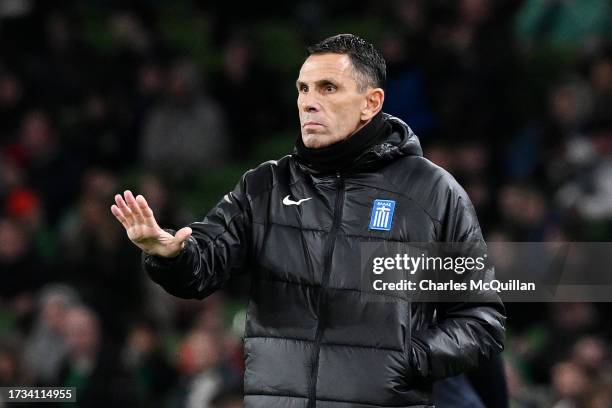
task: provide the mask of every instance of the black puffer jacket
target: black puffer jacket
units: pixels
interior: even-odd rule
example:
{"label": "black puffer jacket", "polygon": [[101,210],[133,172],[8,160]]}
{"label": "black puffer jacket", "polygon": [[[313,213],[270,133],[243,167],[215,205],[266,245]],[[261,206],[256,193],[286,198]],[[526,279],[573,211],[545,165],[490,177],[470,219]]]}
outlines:
{"label": "black puffer jacket", "polygon": [[[469,370],[504,347],[504,309],[496,295],[482,293],[483,303],[453,303],[365,302],[360,298],[359,243],[363,241],[392,240],[403,242],[431,242],[480,241],[482,237],[474,210],[466,194],[449,173],[424,158],[417,138],[405,123],[385,114],[393,129],[386,140],[360,155],[350,170],[342,174],[325,175],[317,173],[291,156],[265,163],[245,174],[235,189],[224,197],[202,222],[191,223],[193,233],[182,253],[171,261],[145,255],[144,267],[154,281],[176,296],[187,298],[203,298],[223,286],[231,274],[247,270],[253,277],[245,334],[245,406],[249,408],[354,408],[431,406],[431,385],[434,380]],[[391,231],[369,230],[373,202],[377,199],[396,200]],[[292,201],[309,198],[298,205],[285,205],[287,198]]]}

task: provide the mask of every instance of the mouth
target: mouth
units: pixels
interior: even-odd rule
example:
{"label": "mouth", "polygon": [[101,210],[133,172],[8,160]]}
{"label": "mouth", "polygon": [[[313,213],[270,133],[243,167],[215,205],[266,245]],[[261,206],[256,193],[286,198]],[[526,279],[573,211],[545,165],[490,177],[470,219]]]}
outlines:
{"label": "mouth", "polygon": [[306,121],[302,126],[302,127],[313,126],[324,126],[324,125],[318,122],[312,121]]}

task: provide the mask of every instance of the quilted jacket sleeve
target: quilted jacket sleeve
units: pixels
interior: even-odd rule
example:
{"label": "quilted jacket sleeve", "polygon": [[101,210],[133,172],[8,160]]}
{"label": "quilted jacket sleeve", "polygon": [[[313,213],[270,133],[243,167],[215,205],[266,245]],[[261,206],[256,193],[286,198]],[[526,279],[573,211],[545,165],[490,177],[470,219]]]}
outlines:
{"label": "quilted jacket sleeve", "polygon": [[[497,292],[483,291],[470,291],[471,296],[469,301],[436,303],[436,321],[432,324],[412,333],[412,339],[410,360],[413,372],[419,377],[429,381],[456,375],[476,368],[483,361],[487,360],[493,355],[503,350],[505,338],[505,310]],[[466,193],[453,179],[453,185],[444,202],[447,208],[446,215],[442,221],[439,242],[478,242],[486,248],[474,209]],[[489,266],[484,272],[484,279],[490,281],[493,277],[494,270]]]}
{"label": "quilted jacket sleeve", "polygon": [[223,286],[233,273],[242,271],[247,264],[251,233],[251,212],[246,190],[246,174],[232,192],[228,193],[208,214],[203,221],[189,224],[193,231],[181,253],[177,257],[169,259],[143,254],[143,267],[152,280],[162,286],[167,292],[178,297],[202,299]]}

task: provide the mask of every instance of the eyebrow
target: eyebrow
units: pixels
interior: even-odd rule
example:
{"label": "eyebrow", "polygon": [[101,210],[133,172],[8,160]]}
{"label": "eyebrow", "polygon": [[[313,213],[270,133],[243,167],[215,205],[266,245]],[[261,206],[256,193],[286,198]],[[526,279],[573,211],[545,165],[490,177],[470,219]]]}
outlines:
{"label": "eyebrow", "polygon": [[[321,85],[332,84],[337,86],[338,84],[339,83],[335,80],[330,78],[325,78],[315,81],[315,85]],[[296,87],[298,87],[302,85],[306,85],[306,83],[302,81],[298,80],[296,82]]]}

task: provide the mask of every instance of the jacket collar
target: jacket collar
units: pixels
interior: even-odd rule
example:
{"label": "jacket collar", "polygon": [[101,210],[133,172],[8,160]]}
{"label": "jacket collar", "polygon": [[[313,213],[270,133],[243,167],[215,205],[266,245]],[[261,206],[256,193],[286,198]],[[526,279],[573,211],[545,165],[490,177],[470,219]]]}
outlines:
{"label": "jacket collar", "polygon": [[[296,147],[293,156],[301,168],[306,172],[319,175],[339,173],[346,174],[367,171],[372,171],[385,165],[391,161],[404,156],[422,156],[422,151],[418,137],[414,133],[407,124],[398,118],[382,112],[380,118],[381,125],[374,124],[368,129],[370,123],[352,137],[358,136],[361,131],[371,132],[373,128],[381,131],[382,135],[371,135],[373,143],[365,144],[362,150],[355,152],[347,162],[338,161],[336,165],[322,165],[317,161],[308,156],[303,154],[303,150]],[[343,141],[324,149],[344,147]],[[307,149],[311,151],[316,149]]]}

